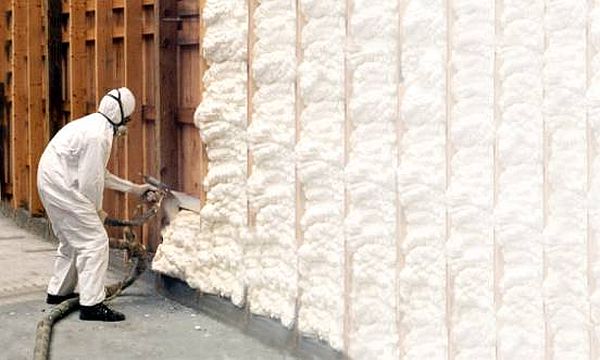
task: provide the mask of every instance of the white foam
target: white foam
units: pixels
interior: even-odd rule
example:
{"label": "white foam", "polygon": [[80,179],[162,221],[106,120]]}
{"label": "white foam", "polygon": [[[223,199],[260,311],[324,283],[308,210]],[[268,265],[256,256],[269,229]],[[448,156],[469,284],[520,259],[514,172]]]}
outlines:
{"label": "white foam", "polygon": [[252,156],[252,171],[248,181],[248,193],[251,207],[255,214],[255,222],[253,232],[246,245],[246,261],[248,288],[248,301],[252,312],[281,319],[285,326],[290,326],[295,322],[297,289],[297,269],[295,207],[295,104],[296,46],[296,14],[295,3],[291,1],[261,0],[255,10],[254,21],[256,40],[252,71],[255,86],[252,120],[248,130],[248,140]]}
{"label": "white foam", "polygon": [[348,53],[351,78],[352,95],[349,100],[351,133],[349,143],[349,154],[345,177],[349,200],[345,229],[351,260],[350,308],[349,357],[359,359],[375,358],[382,359],[398,359],[398,339],[396,295],[396,189],[395,170],[397,165],[396,130],[398,95],[399,14],[396,1],[378,1],[375,5],[369,0],[356,0],[352,4],[349,26],[352,46]]}
{"label": "white foam", "polygon": [[447,258],[451,282],[450,307],[450,339],[453,352],[450,356],[459,359],[490,359],[495,357],[495,323],[493,258],[494,248],[492,220],[494,189],[494,162],[493,145],[494,123],[494,1],[467,0],[453,3],[452,12],[454,18],[451,29],[452,42],[450,84],[451,92],[450,117],[448,134],[451,143],[448,186],[448,221],[450,225],[447,244]]}
{"label": "white foam", "polygon": [[591,67],[589,75],[590,83],[587,94],[588,106],[588,122],[591,130],[590,153],[591,157],[588,164],[590,176],[588,200],[588,208],[590,232],[589,242],[590,262],[589,274],[590,278],[590,298],[592,330],[593,358],[600,356],[600,300],[600,1],[594,1],[593,9],[590,15],[590,51],[592,55]]}
{"label": "white foam", "polygon": [[447,357],[446,301],[446,267],[445,252],[446,230],[445,198],[446,182],[446,102],[446,13],[443,9],[444,0],[408,2],[402,18],[402,70],[405,89],[401,106],[401,117],[404,127],[400,145],[400,161],[398,169],[398,188],[400,201],[405,220],[402,250],[404,261],[399,280],[399,291],[402,320],[402,337],[401,350],[404,359],[439,359]]}
{"label": "white foam", "polygon": [[543,118],[542,114],[543,92],[542,72],[544,45],[543,19],[544,13],[544,0],[505,0],[502,9],[500,43],[498,60],[501,65],[499,69],[500,92],[497,137],[498,190],[496,214],[496,240],[501,251],[501,263],[497,270],[499,278],[499,307],[497,315],[498,327],[498,353],[501,359],[540,358],[545,352],[545,332],[542,286],[543,278],[543,257],[542,236],[543,226]]}
{"label": "white foam", "polygon": [[344,200],[343,170],[344,164],[344,54],[345,28],[344,15],[345,0],[310,0],[301,2],[301,12],[305,21],[301,36],[303,53],[298,75],[301,87],[300,97],[304,106],[301,116],[301,128],[300,139],[296,148],[298,173],[304,196],[304,213],[302,217],[303,242],[299,252],[299,278],[300,294],[298,325],[300,331],[309,335],[314,335],[331,343],[333,347],[339,350],[343,348],[344,282],[344,236],[343,232]]}
{"label": "white foam", "polygon": [[157,271],[182,280],[186,280],[190,275],[187,271],[194,262],[196,250],[194,240],[197,238],[200,226],[200,216],[194,212],[186,211],[180,211],[170,225],[163,229],[162,234],[163,242],[158,248],[152,262],[152,269]]}
{"label": "white foam", "polygon": [[547,196],[547,224],[544,236],[546,275],[544,282],[545,310],[550,350],[554,358],[587,358],[589,354],[589,335],[587,328],[589,313],[587,282],[587,226],[585,198],[587,173],[586,166],[586,114],[585,110],[586,66],[585,48],[586,44],[586,1],[552,1],[546,3],[545,11],[546,49],[544,56],[544,110],[547,139],[546,179],[549,190]]}

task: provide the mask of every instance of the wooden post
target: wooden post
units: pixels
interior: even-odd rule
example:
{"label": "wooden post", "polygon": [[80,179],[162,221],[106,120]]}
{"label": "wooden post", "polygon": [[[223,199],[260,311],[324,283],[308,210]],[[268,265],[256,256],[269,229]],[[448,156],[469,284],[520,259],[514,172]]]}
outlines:
{"label": "wooden post", "polygon": [[86,114],[86,84],[85,80],[86,64],[86,48],[85,44],[86,34],[85,18],[86,0],[70,0],[69,5],[69,55],[70,71],[69,75],[70,89],[69,97],[70,101],[71,121],[83,116]]}
{"label": "wooden post", "polygon": [[[142,104],[143,74],[142,72],[143,68],[140,63],[140,56],[142,53],[142,20],[140,15],[143,9],[141,0],[127,0],[124,5],[125,19],[125,85],[132,91],[136,98],[136,109],[131,117],[131,121],[128,126],[127,145],[126,149],[127,155],[127,162],[126,171],[128,179],[138,183],[142,181],[141,174],[143,170],[144,158],[144,143],[141,104]],[[127,201],[128,205],[128,213],[131,217],[138,201],[129,196]]]}
{"label": "wooden post", "polygon": [[12,204],[13,208],[24,207],[28,207],[28,186],[29,182],[28,159],[28,142],[27,135],[28,131],[27,116],[27,15],[27,6],[26,2],[16,0],[12,0],[12,57],[11,61],[12,75],[12,103],[11,126],[11,160],[12,164],[11,175],[12,191],[13,189]]}
{"label": "wooden post", "polygon": [[[177,0],[172,0],[155,1],[154,10],[154,20],[155,68],[154,85],[156,134],[158,145],[154,148],[157,153],[157,166],[160,179],[165,183],[175,188],[179,187],[178,177],[179,173],[178,132],[176,112],[178,103],[177,90],[177,22],[162,19],[174,19],[177,15]],[[152,235],[149,246],[153,249],[157,247],[159,243],[158,233]],[[164,213],[158,218],[159,228],[164,222]]]}
{"label": "wooden post", "polygon": [[46,32],[48,48],[47,50],[46,65],[47,77],[48,81],[47,88],[47,113],[49,124],[49,136],[50,138],[57,133],[61,126],[63,105],[62,93],[63,83],[62,79],[61,56],[62,39],[61,28],[62,0],[47,0],[47,28]]}
{"label": "wooden post", "polygon": [[179,188],[179,174],[178,131],[176,116],[178,104],[177,89],[177,30],[178,22],[173,20],[177,15],[177,0],[164,0],[156,2],[155,9],[157,56],[158,63],[157,72],[156,100],[157,108],[156,116],[159,127],[159,168],[162,181],[174,188]]}
{"label": "wooden post", "polygon": [[0,200],[4,200],[8,193],[6,188],[10,180],[9,157],[10,152],[8,151],[10,142],[7,134],[8,128],[8,122],[6,110],[6,99],[5,95],[7,84],[7,75],[9,68],[5,47],[7,43],[8,32],[6,18],[7,5],[5,1],[0,4],[0,147],[2,150],[0,156]]}
{"label": "wooden post", "polygon": [[95,42],[95,57],[94,61],[95,69],[95,98],[96,106],[99,105],[100,101],[105,94],[111,87],[110,74],[110,65],[112,62],[111,52],[112,42],[112,27],[110,19],[112,11],[111,6],[109,1],[101,0],[95,0],[95,17],[96,25],[94,30]]}
{"label": "wooden post", "polygon": [[42,0],[30,0],[29,3],[27,22],[28,35],[27,50],[28,102],[28,140],[29,144],[28,161],[30,173],[28,194],[30,215],[42,215],[43,209],[37,190],[37,167],[45,145],[48,140],[48,127],[45,119],[45,115],[43,99],[43,69],[44,65],[42,54],[43,39],[44,39],[41,19],[42,17]]}

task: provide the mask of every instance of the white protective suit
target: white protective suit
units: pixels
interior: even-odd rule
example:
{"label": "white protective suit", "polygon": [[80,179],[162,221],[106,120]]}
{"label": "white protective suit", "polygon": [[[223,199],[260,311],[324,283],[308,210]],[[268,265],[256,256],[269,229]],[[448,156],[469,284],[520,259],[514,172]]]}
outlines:
{"label": "white protective suit", "polygon": [[37,185],[41,199],[55,234],[60,242],[55,263],[54,274],[49,283],[48,294],[55,295],[66,295],[72,293],[79,281],[80,305],[91,306],[101,302],[105,299],[104,282],[107,269],[109,252],[108,237],[99,215],[102,209],[103,190],[105,185],[109,188],[126,192],[139,193],[142,185],[137,185],[110,174],[106,169],[111,151],[113,138],[117,132],[124,128],[125,120],[133,113],[135,106],[135,98],[129,89],[121,88],[109,92],[101,101],[97,113],[91,114],[67,124],[54,136],[46,148],[39,162]]}

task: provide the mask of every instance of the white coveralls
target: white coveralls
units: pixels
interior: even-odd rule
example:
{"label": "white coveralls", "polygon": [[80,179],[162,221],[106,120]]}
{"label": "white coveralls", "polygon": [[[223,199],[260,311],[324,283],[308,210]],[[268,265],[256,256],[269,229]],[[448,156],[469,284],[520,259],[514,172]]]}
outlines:
{"label": "white coveralls", "polygon": [[[120,191],[137,192],[140,186],[114,176],[106,170],[116,129],[124,128],[124,120],[134,112],[135,102],[133,94],[126,87],[108,92],[121,100],[121,107],[118,100],[107,95],[102,99],[97,113],[91,114],[67,124],[51,140],[40,159],[37,180],[38,191],[54,232],[60,242],[55,263],[54,272],[48,287],[48,294],[64,296],[73,292],[79,282],[80,304],[84,306],[91,306],[101,302],[105,299],[104,281],[107,269],[109,252],[108,237],[99,215],[101,210],[104,186]],[[111,124],[109,118],[115,125]]]}

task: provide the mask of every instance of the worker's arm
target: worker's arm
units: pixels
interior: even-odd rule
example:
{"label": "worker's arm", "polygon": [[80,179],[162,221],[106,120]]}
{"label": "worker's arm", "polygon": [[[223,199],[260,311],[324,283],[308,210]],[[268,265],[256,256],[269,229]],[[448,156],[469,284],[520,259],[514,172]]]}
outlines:
{"label": "worker's arm", "polygon": [[106,169],[104,175],[104,183],[105,187],[116,191],[135,194],[141,197],[146,191],[154,189],[151,185],[147,184],[136,184],[130,181],[121,178],[111,173]]}
{"label": "worker's arm", "polygon": [[79,181],[78,188],[80,193],[92,203],[97,211],[102,208],[102,199],[104,183],[104,174],[106,154],[108,150],[106,145],[100,137],[90,139],[80,153],[78,161],[78,172],[77,177]]}

